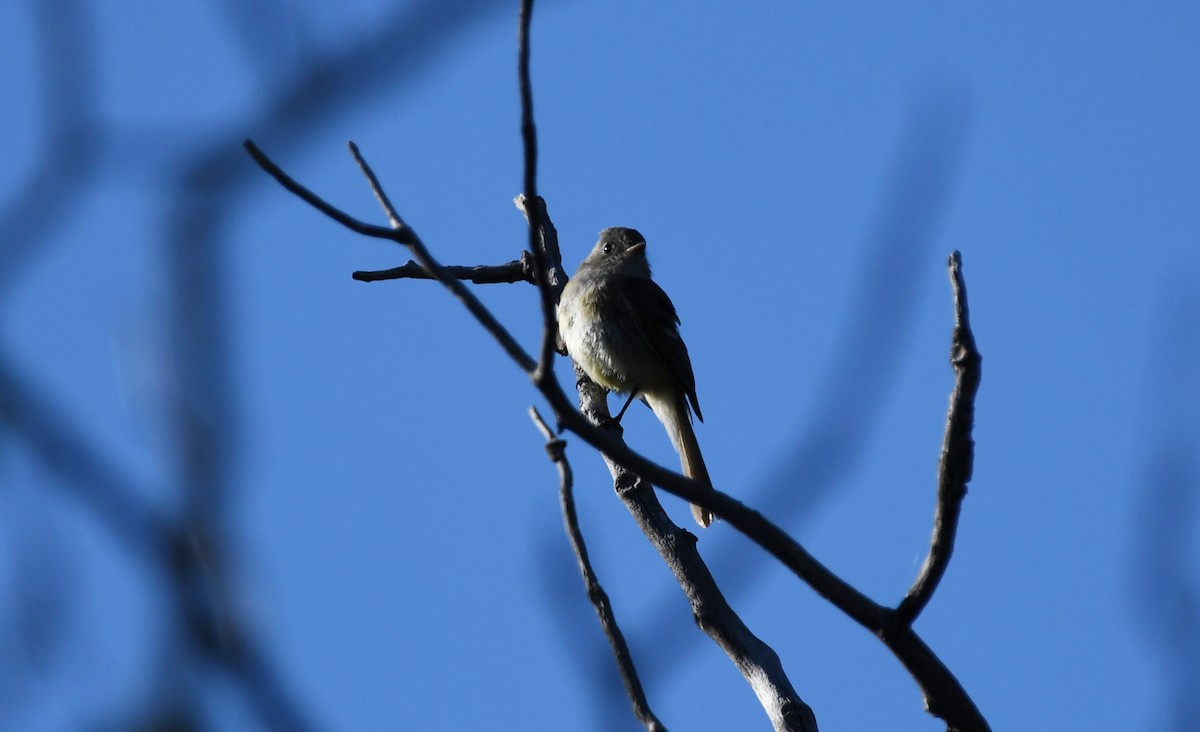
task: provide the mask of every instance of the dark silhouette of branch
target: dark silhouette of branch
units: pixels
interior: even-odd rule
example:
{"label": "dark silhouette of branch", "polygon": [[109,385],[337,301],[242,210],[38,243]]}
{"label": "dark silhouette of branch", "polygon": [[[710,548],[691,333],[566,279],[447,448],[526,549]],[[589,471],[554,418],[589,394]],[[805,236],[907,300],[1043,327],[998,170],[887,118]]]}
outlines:
{"label": "dark silhouette of branch", "polygon": [[910,625],[931,596],[949,560],[959,506],[969,476],[973,399],[978,383],[978,359],[970,333],[959,256],[951,257],[951,274],[955,290],[956,318],[954,363],[959,379],[951,406],[939,490],[938,516],[930,557],[905,601],[897,611],[878,605],[824,567],[783,530],[752,509],[719,491],[706,492],[691,480],[655,464],[629,449],[617,436],[618,426],[595,427],[608,421],[605,393],[577,372],[581,403],[578,412],[566,397],[548,365],[555,328],[553,305],[557,295],[545,274],[548,263],[545,248],[549,220],[536,193],[536,151],[528,68],[528,36],[531,2],[522,3],[520,66],[526,169],[524,201],[539,203],[526,211],[545,324],[539,361],[534,362],[485,308],[465,288],[457,276],[434,261],[424,244],[393,208],[373,172],[352,144],[352,152],[393,226],[389,229],[364,223],[337,209],[292,179],[248,141],[245,146],[261,167],[290,191],[347,228],[368,236],[391,239],[410,248],[418,265],[454,293],[534,382],[553,408],[559,424],[602,452],[615,476],[619,494],[684,587],[699,625],[716,640],[750,681],[777,729],[816,729],[812,713],[794,693],[773,651],[751,634],[731,610],[695,550],[693,536],[672,524],[662,511],[650,485],[656,485],[688,501],[705,506],[762,547],[849,616],[881,638],[917,680],[926,698],[926,708],[956,730],[987,730],[987,723],[952,674],[912,630]]}
{"label": "dark silhouette of branch", "polygon": [[[645,534],[667,562],[689,598],[698,625],[719,644],[749,682],[776,729],[815,732],[817,725],[812,711],[795,692],[774,650],[752,634],[728,604],[695,548],[694,537],[673,524],[658,504],[652,488],[636,477],[622,473],[618,464],[608,461],[618,491]],[[556,307],[566,281],[555,231],[536,188],[537,136],[533,116],[532,85],[529,71],[532,0],[522,0],[520,13],[518,65],[522,118],[521,126],[524,155],[524,195],[517,200],[528,220],[530,249],[533,254],[543,316],[543,333],[534,383],[554,407],[559,426],[563,426],[566,415],[576,421],[586,412],[594,417],[588,429],[608,422],[606,394],[576,368],[581,412],[565,404],[565,396],[555,377],[552,364],[558,333]],[[642,487],[637,493],[620,489],[631,478]]]}
{"label": "dark silhouette of branch", "polygon": [[[971,128],[971,99],[964,85],[944,80],[925,84],[911,94],[862,247],[855,285],[847,299],[850,305],[824,369],[811,387],[812,405],[786,449],[766,472],[766,477],[743,491],[762,511],[793,532],[827,500],[837,494],[876,436],[881,414],[893,392],[896,380],[893,365],[900,357],[913,329],[923,274],[934,255],[938,229],[962,167]],[[676,598],[664,591],[654,608],[639,625],[626,624],[633,642],[661,642],[666,634],[686,650],[681,654],[652,656],[643,666],[643,672],[661,678],[688,665],[688,654],[699,647],[687,628],[663,622],[670,615]],[[773,565],[765,558],[747,554],[718,534],[706,547],[708,562],[722,579],[723,592],[734,602],[750,593]]]}
{"label": "dark silhouette of branch", "polygon": [[[446,272],[458,279],[472,282],[476,284],[493,284],[525,282],[531,284],[535,283],[533,265],[528,252],[523,252],[521,258],[501,265],[456,266],[452,265],[445,266]],[[352,274],[353,279],[366,282],[400,279],[425,279],[432,280],[437,279],[417,263],[411,260],[402,266],[385,270],[371,271],[357,271]]]}
{"label": "dark silhouette of branch", "polygon": [[572,547],[580,573],[583,577],[588,597],[600,619],[603,631],[615,656],[619,672],[638,719],[650,732],[666,732],[666,728],[653,713],[647,701],[628,647],[617,622],[608,597],[593,570],[579,524],[573,493],[573,474],[565,453],[566,442],[557,438],[536,409],[531,407],[530,416],[546,441],[547,454],[558,470],[560,482],[560,502],[566,531]]}
{"label": "dark silhouette of branch", "polygon": [[[362,222],[328,203],[285,173],[249,140],[244,146],[257,163],[289,191],[350,230],[371,237],[389,239],[409,248],[419,265],[452,291],[552,403],[560,425],[566,425],[578,434],[580,429],[596,432],[567,399],[547,361],[534,362],[509,333],[460,281],[435,261],[419,237],[394,209],[375,175],[352,142],[350,150],[392,225],[390,229]],[[675,568],[685,568],[676,575],[685,585],[702,628],[714,637],[748,679],[778,730],[815,730],[815,721],[810,710],[796,694],[773,651],[749,632],[724,601],[719,590],[693,548],[692,562],[675,561],[674,550],[670,552]],[[558,268],[557,239],[540,198],[527,192],[518,202],[529,220],[531,249],[538,272],[546,272],[551,261]],[[548,275],[537,280],[543,306],[544,328],[541,353],[544,360],[552,353],[556,331],[554,308],[558,292]],[[643,526],[655,525],[650,540],[680,532],[660,509],[654,521]],[[527,143],[534,130],[527,106],[523,128]],[[527,38],[528,6],[522,5],[522,39]],[[527,146],[526,165],[537,160]],[[526,186],[536,188],[527,166]],[[664,548],[675,542],[662,541],[658,545]],[[721,613],[707,610],[719,606]],[[696,490],[686,478],[689,490]],[[690,575],[702,575],[698,582]],[[633,454],[621,443],[626,453]]]}
{"label": "dark silhouette of branch", "polygon": [[[570,402],[550,368],[539,373],[537,365],[520,347],[511,335],[462,283],[443,269],[432,257],[416,233],[397,216],[401,228],[378,227],[360,221],[339,210],[298,183],[267,158],[252,142],[246,141],[246,148],[256,161],[284,187],[347,228],[365,235],[390,239],[408,247],[417,261],[457,296],[500,345],[532,380],[554,409],[558,423],[598,449],[616,464],[624,466],[649,481],[642,486],[651,497],[650,482],[685,499],[702,495],[708,489],[637,454],[611,433],[599,429]],[[693,544],[695,538],[672,524],[659,507],[651,541],[661,538],[679,578],[689,580],[685,587],[703,629],[713,635],[747,677],[779,730],[810,730],[816,727],[805,722],[812,717],[808,707],[796,696],[771,649],[749,633],[724,602],[717,587],[693,548],[679,546]],[[799,566],[801,576],[823,573],[839,582],[781,530],[730,497],[719,493],[703,502],[741,531],[749,525],[765,531],[763,536],[747,534],[773,553],[787,557],[793,567]],[[583,400],[594,422],[607,420],[607,410],[601,393]],[[826,591],[839,596],[849,586],[842,583]],[[581,394],[586,387],[598,388],[585,379],[580,381]],[[688,560],[676,560],[676,552],[688,551]],[[852,593],[873,608],[879,608],[852,589]],[[862,615],[871,612],[859,604],[855,609]],[[359,157],[360,165],[368,172],[369,168]],[[721,612],[709,611],[720,606]]]}
{"label": "dark silhouette of branch", "polygon": [[938,472],[938,498],[930,550],[917,578],[896,611],[897,621],[911,625],[931,598],[947,568],[952,553],[961,507],[972,472],[974,452],[972,433],[974,417],[974,401],[981,377],[981,359],[970,327],[966,291],[961,270],[961,254],[955,250],[949,259],[955,314],[950,360],[957,377],[951,397]]}
{"label": "dark silhouette of branch", "polygon": [[556,232],[553,237],[553,253],[545,249],[549,239],[541,232],[552,232],[542,199],[536,193],[538,148],[536,130],[533,113],[532,87],[529,64],[531,52],[530,33],[532,18],[533,0],[522,0],[520,7],[518,38],[518,72],[521,107],[521,131],[524,161],[524,191],[517,203],[538,201],[538,205],[527,205],[523,208],[528,224],[529,249],[533,256],[544,326],[539,352],[537,371],[534,375],[535,383],[540,383],[551,375],[557,338],[556,306],[566,278],[551,282],[551,262],[558,271],[559,263]]}
{"label": "dark silhouette of branch", "polygon": [[[766,550],[826,599],[883,640],[909,670],[923,690],[929,712],[943,718],[953,730],[987,730],[987,723],[956,679],[906,623],[897,621],[896,611],[877,604],[823,566],[784,531],[759,513],[720,491],[707,492],[707,487],[661,466],[633,451],[610,431],[595,427],[609,418],[602,391],[584,377],[579,380],[582,412],[574,407],[549,369],[533,381],[555,412],[560,427],[569,430],[600,451],[617,472],[619,489],[623,494],[641,483],[620,478],[620,468],[689,502],[704,506]],[[416,258],[462,301],[528,376],[534,376],[536,365],[503,327],[460,282],[438,265],[413,231],[407,227],[395,230],[365,224],[336,209],[289,177],[248,141],[249,153],[286,188],[347,227],[374,236],[391,239],[408,246]],[[721,645],[731,656],[751,646]],[[668,544],[680,545],[680,536],[662,535]],[[778,688],[791,690],[784,675]],[[591,387],[599,392],[591,398],[583,392]],[[695,579],[698,571],[676,573]],[[735,663],[744,663],[747,657],[735,657]],[[750,675],[751,684],[763,680]],[[675,527],[680,535],[692,536]],[[772,715],[776,724],[783,718]]]}

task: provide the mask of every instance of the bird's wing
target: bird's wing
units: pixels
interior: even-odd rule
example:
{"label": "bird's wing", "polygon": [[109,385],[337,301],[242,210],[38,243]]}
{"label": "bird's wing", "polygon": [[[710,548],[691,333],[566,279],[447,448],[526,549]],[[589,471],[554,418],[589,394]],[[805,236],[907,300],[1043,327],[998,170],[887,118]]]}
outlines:
{"label": "bird's wing", "polygon": [[687,348],[678,331],[679,318],[672,302],[662,288],[648,278],[630,277],[619,277],[610,283],[620,294],[614,298],[614,305],[628,309],[626,322],[636,323],[639,332],[633,335],[649,346],[669,372],[672,378],[687,397],[696,416],[703,421],[696,394],[695,379]]}

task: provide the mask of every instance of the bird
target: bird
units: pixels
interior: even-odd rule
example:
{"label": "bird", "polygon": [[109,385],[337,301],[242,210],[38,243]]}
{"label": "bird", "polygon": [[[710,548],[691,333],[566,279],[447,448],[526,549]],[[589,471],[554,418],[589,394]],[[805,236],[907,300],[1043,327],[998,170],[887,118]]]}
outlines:
{"label": "bird", "polygon": [[[560,339],[570,357],[593,382],[610,391],[630,395],[614,420],[618,423],[635,397],[640,397],[662,424],[679,456],[682,473],[712,490],[712,483],[692,425],[692,414],[704,421],[697,398],[694,373],[688,351],[679,331],[680,320],[671,299],[652,278],[644,236],[633,228],[612,227],[601,230],[597,243],[564,288],[557,309]],[[691,505],[692,513],[700,527],[708,527],[714,520],[713,514],[700,506]]]}

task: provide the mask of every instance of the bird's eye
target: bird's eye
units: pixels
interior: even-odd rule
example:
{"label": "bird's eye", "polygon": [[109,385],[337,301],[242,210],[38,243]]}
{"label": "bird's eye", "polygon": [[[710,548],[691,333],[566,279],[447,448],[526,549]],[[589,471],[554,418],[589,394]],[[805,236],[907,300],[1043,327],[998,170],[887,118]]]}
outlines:
{"label": "bird's eye", "polygon": [[603,246],[603,253],[607,254],[611,253],[613,249],[613,244],[610,242],[606,242]]}

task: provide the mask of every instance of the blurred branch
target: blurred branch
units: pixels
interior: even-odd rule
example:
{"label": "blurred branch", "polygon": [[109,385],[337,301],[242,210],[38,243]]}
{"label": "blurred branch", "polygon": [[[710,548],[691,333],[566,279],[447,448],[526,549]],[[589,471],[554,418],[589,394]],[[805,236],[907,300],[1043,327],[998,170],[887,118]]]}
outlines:
{"label": "blurred branch", "polygon": [[[118,465],[109,463],[86,435],[6,360],[0,360],[0,419],[121,542],[166,579],[173,620],[188,633],[168,663],[175,670],[203,660],[228,673],[266,727],[301,731],[309,726],[236,607],[224,537],[237,425],[226,338],[222,233],[233,211],[239,182],[252,174],[231,151],[237,140],[224,130],[197,141],[194,135],[177,136],[150,153],[139,135],[134,157],[158,154],[157,170],[170,170],[169,211],[164,228],[173,303],[177,402],[169,406],[180,439],[176,475],[187,508],[178,519],[156,515]],[[5,300],[58,226],[71,221],[70,212],[102,161],[124,159],[113,148],[129,137],[119,129],[104,137],[97,117],[94,37],[81,0],[40,0],[30,3],[38,44],[43,135],[32,174],[0,211],[0,301]],[[484,0],[446,0],[406,5],[371,26],[371,32],[340,46],[346,52],[316,58],[294,75],[290,84],[273,84],[260,114],[222,128],[254,126],[293,144],[333,115],[343,115],[363,101],[384,99],[387,88],[410,84],[459,37],[492,14],[495,5]],[[226,3],[226,11],[243,13],[234,21],[243,32],[284,8],[274,0],[243,7]],[[281,77],[284,68],[259,42],[256,62],[262,75]],[[181,671],[174,679],[196,678]]]}
{"label": "blurred branch", "polygon": [[956,383],[951,396],[938,473],[938,497],[930,551],[914,583],[896,610],[896,621],[910,626],[931,598],[947,568],[953,549],[961,507],[972,473],[974,450],[972,431],[974,416],[974,401],[981,378],[981,356],[977,350],[970,326],[966,291],[961,269],[961,254],[956,250],[949,258],[949,271],[952,284],[955,315],[950,360],[956,374]]}
{"label": "blurred branch", "polygon": [[573,493],[573,474],[565,454],[566,442],[557,438],[536,409],[531,406],[529,415],[545,439],[548,456],[558,469],[560,481],[560,502],[565,526],[580,572],[583,577],[588,597],[600,619],[602,628],[614,654],[621,677],[638,719],[650,732],[666,732],[666,728],[657,718],[649,707],[627,644],[617,622],[608,597],[593,570],[579,524]]}
{"label": "blurred branch", "polygon": [[69,213],[90,182],[97,166],[100,131],[96,117],[97,75],[98,64],[90,19],[82,0],[31,0],[29,4],[37,37],[37,67],[40,71],[39,97],[38,152],[32,167],[33,172],[0,211],[0,307],[27,268],[46,250],[44,244],[57,229],[71,220]]}
{"label": "blurred branch", "polygon": [[1195,552],[1200,516],[1200,460],[1195,449],[1200,440],[1200,383],[1195,366],[1200,353],[1200,295],[1194,286],[1195,271],[1171,272],[1180,282],[1163,288],[1165,295],[1149,331],[1150,356],[1145,375],[1147,405],[1144,411],[1142,467],[1133,517],[1132,591],[1127,593],[1138,615],[1138,627],[1156,651],[1161,669],[1164,713],[1153,728],[1181,732],[1193,729],[1200,714],[1200,591]]}
{"label": "blurred branch", "polygon": [[0,422],[18,438],[24,440],[42,463],[60,478],[61,485],[76,496],[84,506],[136,556],[158,558],[168,545],[170,533],[167,521],[156,513],[142,497],[144,493],[129,476],[95,450],[90,441],[41,394],[29,375],[16,372],[7,358],[0,358]]}
{"label": "blurred branch", "polygon": [[489,4],[483,0],[446,0],[402,6],[338,54],[314,57],[287,85],[278,85],[258,116],[231,126],[236,137],[225,129],[193,148],[175,168],[170,209],[164,230],[172,303],[176,402],[171,407],[179,440],[178,477],[184,501],[190,552],[182,553],[191,587],[181,587],[179,595],[191,617],[208,613],[195,636],[201,644],[209,642],[210,657],[240,681],[252,707],[269,726],[284,729],[306,729],[299,699],[290,697],[240,615],[225,553],[228,509],[238,438],[237,400],[233,391],[227,335],[223,230],[236,207],[240,185],[253,175],[235,148],[241,130],[251,126],[292,142],[316,128],[321,121],[355,108],[355,102],[385,99],[387,89],[413,83],[427,65],[451,46],[449,42],[489,15]]}
{"label": "blurred branch", "polygon": [[[219,0],[217,4],[226,17],[228,25],[249,65],[257,75],[260,87],[266,89],[289,73],[299,60],[299,46],[305,31],[300,14],[302,10],[300,4],[277,0]],[[263,43],[263,29],[270,28],[272,44]]]}

